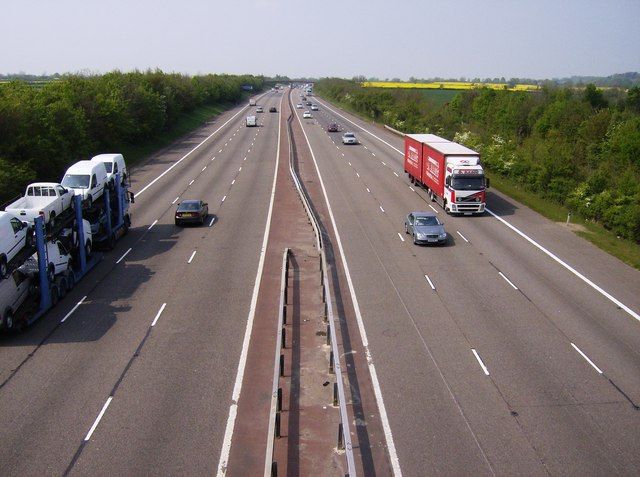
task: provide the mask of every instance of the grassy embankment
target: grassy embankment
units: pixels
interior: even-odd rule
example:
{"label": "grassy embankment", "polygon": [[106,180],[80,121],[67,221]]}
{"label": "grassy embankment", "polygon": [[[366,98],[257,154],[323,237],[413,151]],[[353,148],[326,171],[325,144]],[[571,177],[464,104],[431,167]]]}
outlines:
{"label": "grassy embankment", "polygon": [[[570,219],[570,224],[575,233],[611,255],[616,257],[628,265],[640,270],[640,247],[632,241],[617,237],[614,233],[599,224],[584,219],[578,215],[573,214]],[[497,174],[487,173],[491,181],[491,185],[501,192],[553,221],[565,223],[569,212],[567,208],[540,197],[533,193],[524,189],[517,183]],[[456,91],[436,89],[424,89],[423,94],[428,98],[435,101],[439,100],[443,103],[451,99],[446,97],[447,94],[455,95]],[[365,118],[348,103],[337,102],[324,98],[322,98],[370,122],[371,118]],[[429,96],[435,93],[441,96]]]}

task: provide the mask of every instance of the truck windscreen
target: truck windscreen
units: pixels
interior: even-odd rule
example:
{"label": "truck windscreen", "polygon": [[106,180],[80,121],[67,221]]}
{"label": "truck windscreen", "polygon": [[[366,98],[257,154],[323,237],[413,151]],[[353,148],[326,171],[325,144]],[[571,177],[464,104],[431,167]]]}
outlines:
{"label": "truck windscreen", "polygon": [[483,190],[485,187],[485,180],[484,175],[453,175],[451,181],[451,188],[455,190]]}

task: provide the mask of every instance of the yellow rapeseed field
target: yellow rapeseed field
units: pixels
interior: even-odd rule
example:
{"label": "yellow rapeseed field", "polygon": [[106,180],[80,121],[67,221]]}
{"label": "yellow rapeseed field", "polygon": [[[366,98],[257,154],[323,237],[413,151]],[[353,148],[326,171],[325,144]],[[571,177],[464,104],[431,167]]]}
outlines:
{"label": "yellow rapeseed field", "polygon": [[411,89],[437,89],[460,90],[465,90],[484,87],[498,90],[521,91],[532,91],[541,89],[537,85],[525,84],[518,84],[511,88],[507,84],[493,83],[452,82],[409,83],[407,82],[364,82],[360,85],[364,87],[385,88],[392,88],[396,89],[400,88]]}

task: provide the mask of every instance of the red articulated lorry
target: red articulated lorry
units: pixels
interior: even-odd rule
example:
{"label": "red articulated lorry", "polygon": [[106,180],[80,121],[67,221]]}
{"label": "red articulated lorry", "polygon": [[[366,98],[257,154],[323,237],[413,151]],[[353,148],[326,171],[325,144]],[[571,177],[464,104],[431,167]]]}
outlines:
{"label": "red articulated lorry", "polygon": [[484,213],[486,203],[485,189],[489,187],[489,180],[485,178],[483,169],[480,163],[480,154],[462,145],[431,134],[406,134],[405,139],[405,151],[404,170],[409,176],[411,182],[426,189],[432,201],[439,202],[447,213],[457,213],[468,215]]}

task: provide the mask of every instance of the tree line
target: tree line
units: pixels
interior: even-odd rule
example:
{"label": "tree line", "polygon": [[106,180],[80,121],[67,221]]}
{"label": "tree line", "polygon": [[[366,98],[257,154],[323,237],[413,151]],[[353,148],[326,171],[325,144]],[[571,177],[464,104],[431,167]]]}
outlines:
{"label": "tree line", "polygon": [[445,105],[436,105],[426,96],[415,91],[393,90],[375,90],[360,87],[356,82],[338,79],[322,79],[314,85],[316,92],[376,121],[382,122],[407,133],[434,133],[464,144],[480,152],[485,167],[518,183],[533,193],[562,205],[590,220],[600,223],[618,235],[640,243],[640,85],[627,90],[617,89],[601,90],[591,84],[583,88],[545,87],[536,92],[515,92],[481,89],[462,91]]}
{"label": "tree line", "polygon": [[122,73],[116,72],[91,76],[69,75],[35,88],[20,79],[0,85],[0,204],[21,193],[30,181],[59,181],[67,167],[78,160],[90,158],[97,153],[120,151],[124,145],[135,145],[157,138],[171,129],[182,115],[193,111],[199,106],[238,102],[242,97],[242,85],[252,85],[255,91],[263,88],[263,77],[231,75],[212,75],[190,76],[156,71]]}

